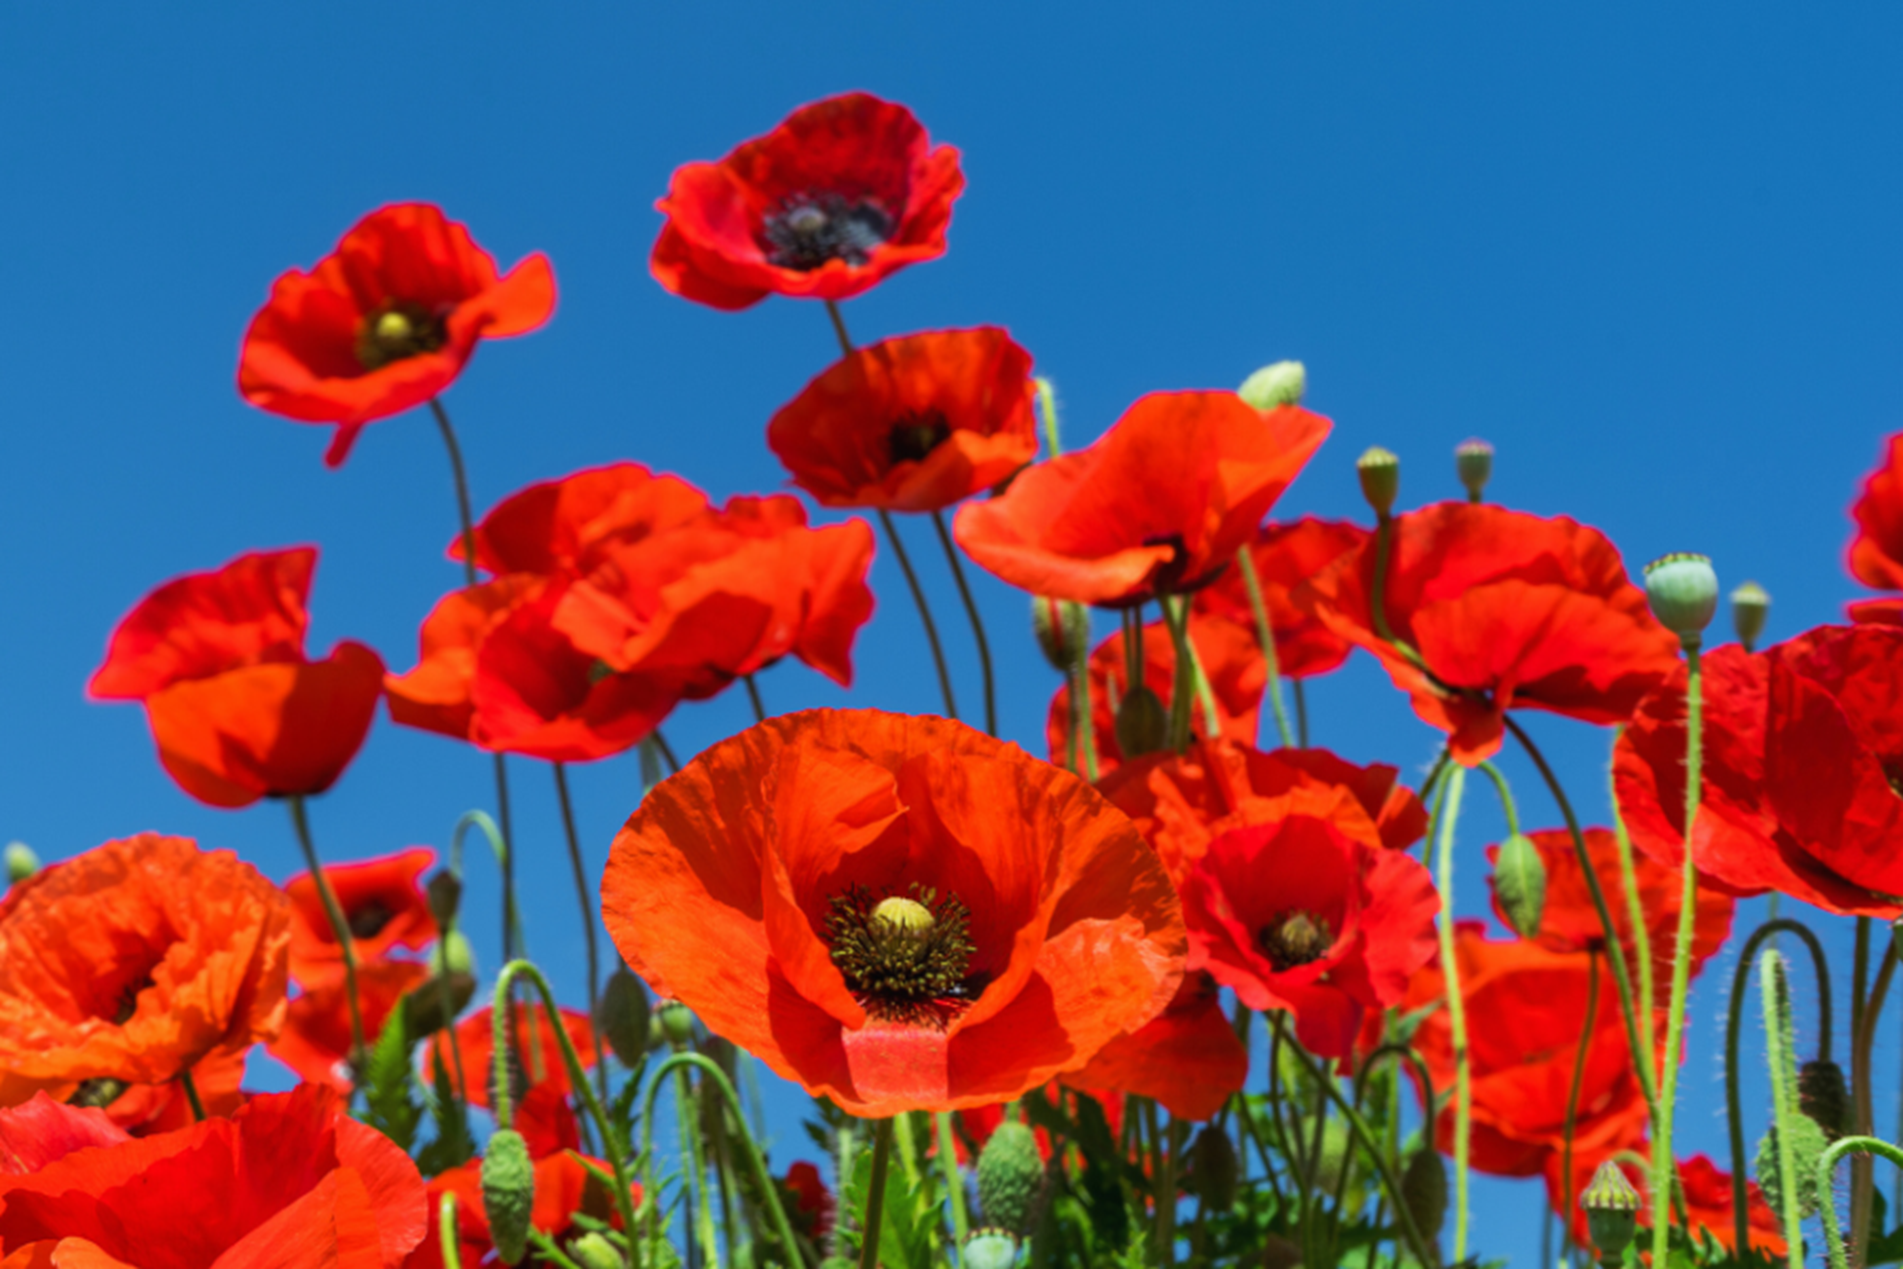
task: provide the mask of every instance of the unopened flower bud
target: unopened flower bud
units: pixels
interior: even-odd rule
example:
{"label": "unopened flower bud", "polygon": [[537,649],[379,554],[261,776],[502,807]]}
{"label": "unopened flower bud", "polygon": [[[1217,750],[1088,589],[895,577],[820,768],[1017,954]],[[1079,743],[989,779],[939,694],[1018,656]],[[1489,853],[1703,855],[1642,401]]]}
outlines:
{"label": "unopened flower bud", "polygon": [[17,884],[34,875],[40,869],[40,861],[36,853],[23,842],[15,841],[8,844],[5,849],[5,862],[7,878],[9,885]]}
{"label": "unopened flower bud", "polygon": [[458,913],[463,884],[455,873],[446,868],[434,874],[426,884],[426,899],[431,914],[439,928],[447,928],[453,923]]}
{"label": "unopened flower bud", "polygon": [[1461,444],[1455,450],[1457,476],[1468,494],[1470,502],[1479,503],[1482,499],[1483,493],[1492,473],[1494,450],[1490,443],[1475,437]]}
{"label": "unopened flower bud", "polygon": [[598,1028],[619,1060],[631,1069],[639,1065],[649,1047],[651,1009],[645,987],[635,975],[624,966],[616,969],[606,982],[600,995],[596,1021]]}
{"label": "unopened flower bud", "polygon": [[[1789,1124],[1797,1203],[1800,1219],[1807,1219],[1818,1210],[1817,1163],[1830,1143],[1822,1127],[1806,1115],[1791,1116]],[[1756,1176],[1766,1201],[1774,1212],[1781,1212],[1783,1203],[1779,1142],[1780,1129],[1774,1125],[1760,1141],[1755,1162]]]}
{"label": "unopened flower bud", "polygon": [[513,1129],[500,1129],[492,1135],[481,1168],[481,1181],[485,1214],[495,1248],[504,1264],[514,1265],[521,1261],[526,1252],[535,1196],[534,1168],[525,1139]]}
{"label": "unopened flower bud", "polygon": [[1033,1130],[1021,1123],[1009,1119],[997,1127],[978,1156],[977,1179],[980,1207],[987,1224],[1024,1238],[1031,1233],[1043,1187],[1044,1169]]}
{"label": "unopened flower bud", "polygon": [[627,1260],[601,1232],[589,1231],[573,1242],[569,1248],[570,1255],[582,1269],[624,1269]]}
{"label": "unopened flower bud", "polygon": [[1037,643],[1049,663],[1060,672],[1069,673],[1085,654],[1090,633],[1088,610],[1081,604],[1036,595],[1032,600],[1033,628]]}
{"label": "unopened flower bud", "polygon": [[1718,596],[1718,580],[1708,557],[1697,553],[1680,552],[1664,556],[1647,565],[1644,571],[1645,588],[1653,613],[1663,625],[1677,635],[1688,649],[1699,646],[1703,632],[1715,613]]}
{"label": "unopened flower bud", "polygon": [[1385,520],[1389,517],[1398,496],[1400,474],[1398,457],[1389,450],[1376,446],[1366,450],[1356,462],[1357,471],[1364,497],[1380,519]]}
{"label": "unopened flower bud", "polygon": [[1407,1210],[1423,1237],[1430,1242],[1436,1239],[1443,1225],[1448,1205],[1448,1184],[1444,1162],[1431,1144],[1417,1149],[1407,1163],[1401,1179],[1401,1194]]}
{"label": "unopened flower bud", "polygon": [[1126,761],[1163,750],[1167,745],[1168,712],[1158,695],[1146,685],[1138,684],[1127,693],[1119,704],[1115,720],[1115,734],[1119,748]]}
{"label": "unopened flower bud", "polygon": [[403,997],[402,1004],[405,1029],[410,1037],[419,1037],[439,1031],[451,1025],[473,997],[477,980],[469,973],[450,973],[446,975],[437,970],[433,975]]}
{"label": "unopened flower bud", "polygon": [[1731,592],[1733,628],[1736,636],[1747,652],[1753,651],[1767,621],[1771,598],[1766,590],[1754,581],[1747,581]]}
{"label": "unopened flower bud", "polygon": [[964,1245],[960,1261],[966,1269],[1012,1269],[1018,1259],[1018,1242],[1010,1233],[995,1229],[982,1229],[974,1232]]}
{"label": "unopened flower bud", "polygon": [[1587,1216],[1590,1237],[1600,1254],[1601,1264],[1618,1264],[1635,1236],[1641,1197],[1616,1163],[1609,1159],[1600,1164],[1579,1201]]}
{"label": "unopened flower bud", "polygon": [[1258,409],[1269,409],[1284,405],[1300,404],[1305,394],[1305,367],[1300,361],[1284,360],[1261,368],[1251,374],[1238,390],[1238,394],[1250,405]]}
{"label": "unopened flower bud", "polygon": [[1240,1165],[1234,1145],[1226,1132],[1214,1125],[1205,1125],[1198,1133],[1190,1148],[1188,1185],[1192,1192],[1214,1211],[1228,1211],[1233,1207],[1237,1193]]}
{"label": "unopened flower bud", "polygon": [[1842,1069],[1834,1061],[1812,1060],[1801,1065],[1798,1075],[1798,1108],[1822,1128],[1828,1140],[1833,1141],[1849,1132],[1851,1121],[1851,1098]]}
{"label": "unopened flower bud", "polygon": [[473,975],[475,971],[475,958],[472,947],[467,938],[458,930],[452,930],[446,938],[439,940],[430,955],[430,966],[432,974],[454,974]]}
{"label": "unopened flower bud", "polygon": [[1538,847],[1524,834],[1514,833],[1503,842],[1496,857],[1492,881],[1495,894],[1508,923],[1522,939],[1538,937],[1547,885],[1546,871]]}
{"label": "unopened flower bud", "polygon": [[669,1044],[678,1051],[687,1049],[692,1043],[694,1036],[694,1016],[687,1006],[677,1000],[670,999],[660,1003],[658,1011],[662,1032]]}

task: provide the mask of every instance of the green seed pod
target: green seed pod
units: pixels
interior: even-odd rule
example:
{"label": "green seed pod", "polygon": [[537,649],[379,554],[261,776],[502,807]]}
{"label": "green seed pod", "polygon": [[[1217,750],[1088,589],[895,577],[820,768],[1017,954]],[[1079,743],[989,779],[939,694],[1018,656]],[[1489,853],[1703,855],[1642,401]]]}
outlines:
{"label": "green seed pod", "polygon": [[1251,374],[1238,389],[1238,393],[1250,406],[1265,410],[1284,405],[1300,404],[1305,394],[1305,367],[1300,361],[1284,360],[1261,368]]}
{"label": "green seed pod", "polygon": [[1600,1254],[1600,1264],[1619,1264],[1625,1251],[1635,1236],[1641,1197],[1615,1162],[1607,1160],[1599,1165],[1579,1202],[1587,1216],[1590,1237]]}
{"label": "green seed pod", "polygon": [[677,1000],[661,1001],[657,1011],[663,1034],[671,1046],[677,1051],[683,1051],[692,1045],[694,1037],[694,1016],[687,1006]]}
{"label": "green seed pod", "polygon": [[1190,1149],[1188,1182],[1190,1190],[1213,1210],[1226,1211],[1233,1207],[1237,1196],[1240,1167],[1236,1150],[1227,1133],[1210,1124],[1199,1131]]}
{"label": "green seed pod", "polygon": [[515,1265],[521,1261],[526,1252],[535,1195],[534,1169],[527,1145],[521,1134],[511,1129],[502,1129],[493,1134],[481,1167],[481,1179],[485,1213],[494,1244],[504,1264]]}
{"label": "green seed pod", "polygon": [[1730,593],[1734,633],[1747,652],[1753,651],[1767,621],[1771,598],[1766,590],[1754,581],[1746,581]]}
{"label": "green seed pod", "polygon": [[649,1045],[651,1008],[645,987],[634,974],[622,965],[608,978],[599,999],[597,1025],[618,1059],[631,1070],[641,1062]]}
{"label": "green seed pod", "polygon": [[1545,867],[1537,846],[1526,836],[1516,833],[1509,836],[1498,850],[1491,879],[1495,895],[1508,923],[1522,939],[1537,938],[1542,917],[1547,883]]}
{"label": "green seed pod", "polygon": [[1851,1098],[1842,1069],[1833,1061],[1812,1060],[1801,1065],[1798,1076],[1798,1104],[1801,1111],[1822,1128],[1828,1141],[1833,1141],[1849,1132],[1851,1123]]}
{"label": "green seed pod", "polygon": [[446,868],[434,874],[426,884],[426,899],[430,911],[439,928],[448,928],[458,913],[463,884],[455,873]]}
{"label": "green seed pod", "polygon": [[40,869],[40,861],[36,853],[23,842],[15,841],[5,847],[5,863],[7,878],[9,885],[17,884],[34,875]]}
{"label": "green seed pod", "polygon": [[1047,661],[1057,670],[1068,673],[1086,653],[1090,633],[1088,611],[1082,604],[1035,595],[1032,600],[1033,629],[1036,640]]}
{"label": "green seed pod", "polygon": [[1119,748],[1126,761],[1161,751],[1166,747],[1169,719],[1167,709],[1158,695],[1146,685],[1138,684],[1125,695],[1119,705],[1115,721],[1115,732]]}
{"label": "green seed pod", "polygon": [[1044,1183],[1044,1169],[1033,1130],[1021,1123],[1006,1120],[992,1134],[980,1154],[977,1169],[980,1208],[988,1224],[1023,1238],[1031,1233]]}
{"label": "green seed pod", "polygon": [[467,938],[458,930],[452,930],[447,938],[440,940],[430,955],[430,967],[433,974],[447,973],[452,974],[473,975],[475,971],[475,958],[472,947]]}
{"label": "green seed pod", "polygon": [[1398,457],[1390,451],[1377,446],[1367,449],[1355,463],[1364,497],[1380,519],[1387,520],[1398,497],[1400,474]]}
{"label": "green seed pod", "polygon": [[570,1255],[582,1269],[624,1269],[626,1262],[621,1252],[601,1233],[589,1231],[574,1241],[569,1248]]}
{"label": "green seed pod", "polygon": [[[1829,1143],[1823,1128],[1807,1116],[1797,1115],[1790,1124],[1793,1164],[1796,1174],[1799,1217],[1806,1220],[1818,1211],[1817,1163]],[[1779,1130],[1774,1126],[1761,1138],[1755,1162],[1756,1176],[1766,1201],[1773,1212],[1782,1213],[1782,1195],[1778,1145]]]}
{"label": "green seed pod", "polygon": [[1409,1214],[1425,1239],[1431,1242],[1437,1238],[1443,1226],[1448,1203],[1448,1185],[1445,1165],[1438,1152],[1429,1145],[1417,1150],[1408,1161],[1401,1179],[1401,1194]]}
{"label": "green seed pod", "polygon": [[966,1269],[1012,1269],[1018,1257],[1018,1242],[1010,1233],[995,1229],[984,1229],[974,1232],[964,1245],[961,1260]]}
{"label": "green seed pod", "polygon": [[1644,571],[1645,588],[1653,613],[1664,626],[1680,637],[1682,643],[1689,648],[1697,647],[1716,610],[1718,595],[1718,580],[1708,557],[1696,553],[1680,552],[1664,556],[1648,564]]}
{"label": "green seed pod", "polygon": [[1471,502],[1479,503],[1492,473],[1494,449],[1488,442],[1475,438],[1459,444],[1455,451],[1457,476],[1468,494]]}

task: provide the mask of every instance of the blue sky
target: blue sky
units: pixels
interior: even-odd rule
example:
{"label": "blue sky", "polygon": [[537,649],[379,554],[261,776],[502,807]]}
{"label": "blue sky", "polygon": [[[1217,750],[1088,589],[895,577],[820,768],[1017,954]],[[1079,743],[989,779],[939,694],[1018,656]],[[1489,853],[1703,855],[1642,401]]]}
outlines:
{"label": "blue sky", "polygon": [[[328,433],[254,412],[233,391],[237,342],[274,275],[317,260],[361,213],[392,199],[436,200],[507,264],[538,248],[554,259],[562,305],[544,332],[484,348],[445,401],[461,428],[479,508],[528,482],[623,457],[682,474],[717,496],[778,488],[784,478],[761,439],[766,418],[834,355],[822,310],[781,300],[730,316],[667,296],[645,268],[669,171],[765,130],[801,101],[860,87],[903,101],[966,159],[949,252],[845,308],[861,339],[941,325],[1006,324],[1060,387],[1068,439],[1083,443],[1151,389],[1232,386],[1262,362],[1296,356],[1310,365],[1310,403],[1338,426],[1282,510],[1361,516],[1351,459],[1376,442],[1402,454],[1404,505],[1457,494],[1450,449],[1472,434],[1498,446],[1495,499],[1603,527],[1633,566],[1670,549],[1707,550],[1728,586],[1753,576],[1773,593],[1772,638],[1835,618],[1854,590],[1841,565],[1854,489],[1903,415],[1898,56],[1903,14],[1869,5],[1803,15],[1764,6],[1557,7],[878,5],[825,6],[122,6],[113,21],[51,5],[0,8],[0,366],[5,383],[0,591],[10,597],[0,673],[0,832],[56,857],[147,827],[232,847],[280,879],[296,866],[281,808],[217,813],[186,800],[158,769],[137,708],[87,705],[81,691],[117,618],[158,581],[259,547],[319,543],[313,646],[361,637],[407,669],[422,615],[460,576],[441,553],[455,522],[444,460],[426,414],[375,424],[340,473],[320,464]],[[319,846],[339,860],[444,840],[460,811],[489,803],[486,761],[450,742],[383,722],[346,778],[313,808]],[[794,666],[764,676],[771,709],[840,702],[930,710],[933,684],[897,573],[883,552],[850,697]],[[516,763],[531,949],[575,985],[581,947],[547,772]],[[1316,739],[1355,759],[1424,765],[1435,742],[1367,660],[1313,689]],[[1004,732],[1035,748],[1054,677],[1030,647],[1024,598],[984,577],[978,595],[1001,653]],[[1702,981],[1686,1079],[1692,1147],[1721,1147],[1714,1015],[1727,966]],[[640,788],[632,756],[574,774],[592,868]],[[1535,718],[1580,803],[1603,807],[1604,733]],[[1535,1242],[1532,1193],[1487,1184],[1480,1247],[1528,1264]],[[668,726],[676,747],[695,750],[745,724],[743,698],[691,708]],[[1459,857],[1462,906],[1478,910],[1496,813],[1477,798]],[[939,560],[926,564],[970,701],[977,678]],[[1524,764],[1509,765],[1532,826],[1557,822]],[[494,886],[478,869],[469,903],[493,912]]]}

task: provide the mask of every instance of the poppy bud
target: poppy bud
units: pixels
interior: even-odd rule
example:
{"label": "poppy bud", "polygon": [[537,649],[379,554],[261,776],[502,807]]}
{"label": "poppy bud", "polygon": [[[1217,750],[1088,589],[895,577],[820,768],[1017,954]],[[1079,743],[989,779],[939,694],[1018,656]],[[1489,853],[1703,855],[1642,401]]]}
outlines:
{"label": "poppy bud", "polygon": [[1699,647],[1703,631],[1714,615],[1718,596],[1718,580],[1708,557],[1696,553],[1680,552],[1661,557],[1644,568],[1645,589],[1654,614],[1665,627],[1678,635],[1687,650]]}
{"label": "poppy bud", "polygon": [[627,1260],[602,1233],[590,1231],[575,1240],[569,1248],[570,1255],[582,1269],[624,1269]]}
{"label": "poppy bud", "polygon": [[1432,1145],[1417,1150],[1408,1161],[1401,1178],[1401,1196],[1408,1212],[1424,1239],[1430,1242],[1436,1239],[1443,1225],[1448,1203],[1448,1186],[1444,1162]]}
{"label": "poppy bud", "polygon": [[1522,939],[1537,938],[1543,910],[1547,881],[1543,860],[1535,844],[1523,834],[1513,833],[1501,846],[1495,861],[1493,880],[1494,892],[1508,923]]}
{"label": "poppy bud", "polygon": [[1764,588],[1754,581],[1747,581],[1731,592],[1733,626],[1736,636],[1747,652],[1754,651],[1756,643],[1766,624],[1771,598]]}
{"label": "poppy bud", "polygon": [[1199,1131],[1191,1147],[1189,1159],[1189,1186],[1192,1192],[1214,1210],[1226,1211],[1233,1207],[1236,1198],[1239,1173],[1239,1162],[1234,1146],[1226,1132],[1213,1125],[1207,1125]]}
{"label": "poppy bud", "polygon": [[1802,1064],[1798,1074],[1798,1104],[1801,1111],[1822,1128],[1828,1140],[1833,1141],[1847,1133],[1851,1123],[1851,1100],[1843,1071],[1834,1061],[1814,1060]]}
{"label": "poppy bud", "polygon": [[1355,463],[1364,497],[1381,521],[1388,519],[1397,498],[1400,477],[1398,456],[1388,450],[1377,446],[1367,449]]}
{"label": "poppy bud", "polygon": [[456,873],[444,868],[432,876],[426,885],[426,896],[429,909],[439,929],[448,928],[454,921],[459,909],[462,885]]}
{"label": "poppy bud", "polygon": [[1284,360],[1261,368],[1251,374],[1238,389],[1238,394],[1250,405],[1258,409],[1270,409],[1278,406],[1300,404],[1305,394],[1305,367],[1300,361]]}
{"label": "poppy bud", "polygon": [[1010,1234],[997,1229],[983,1229],[975,1232],[964,1244],[961,1261],[965,1269],[1012,1269],[1018,1257],[1018,1243]]}
{"label": "poppy bud", "polygon": [[992,1134],[979,1155],[977,1177],[980,1208],[987,1223],[1021,1237],[1030,1235],[1044,1183],[1044,1170],[1032,1129],[1021,1123],[1007,1119]]}
{"label": "poppy bud", "polygon": [[1587,1216],[1590,1238],[1599,1252],[1601,1265],[1621,1264],[1624,1252],[1635,1236],[1641,1198],[1617,1164],[1609,1159],[1600,1164],[1579,1201]]}
{"label": "poppy bud", "polygon": [[446,976],[433,976],[403,997],[404,1025],[409,1036],[418,1037],[439,1031],[451,1025],[473,996],[476,985],[476,979],[468,973],[452,973]]}
{"label": "poppy bud", "polygon": [[1085,654],[1090,633],[1088,612],[1082,604],[1037,595],[1032,601],[1033,628],[1037,643],[1049,663],[1057,670],[1068,673]]}
{"label": "poppy bud", "polygon": [[616,969],[607,981],[600,996],[596,1024],[618,1059],[631,1070],[641,1062],[649,1046],[651,1009],[644,985],[623,965]]}
{"label": "poppy bud", "polygon": [[431,951],[430,966],[432,974],[454,974],[473,975],[475,971],[475,960],[472,948],[468,940],[460,931],[452,930],[447,937],[441,939]]}
{"label": "poppy bud", "polygon": [[1115,733],[1118,745],[1125,759],[1130,760],[1163,750],[1167,745],[1168,712],[1158,695],[1146,685],[1138,684],[1124,696],[1118,707],[1115,720]]}
{"label": "poppy bud", "polygon": [[513,1129],[500,1129],[492,1135],[480,1170],[484,1207],[493,1242],[504,1264],[514,1265],[521,1261],[526,1251],[534,1203],[535,1187],[534,1167],[524,1137]]}
{"label": "poppy bud", "polygon": [[5,850],[5,861],[8,884],[12,885],[23,881],[34,875],[39,870],[40,861],[36,853],[23,842],[15,841],[8,844]]}
{"label": "poppy bud", "polygon": [[[1817,1162],[1830,1143],[1823,1129],[1806,1115],[1792,1116],[1789,1126],[1800,1219],[1809,1219],[1818,1209]],[[1755,1162],[1756,1176],[1764,1197],[1772,1211],[1781,1213],[1783,1201],[1779,1155],[1780,1128],[1773,1126],[1760,1141]]]}
{"label": "poppy bud", "polygon": [[1471,502],[1481,502],[1484,489],[1491,476],[1494,452],[1493,447],[1484,440],[1473,438],[1457,446],[1455,451],[1457,476],[1468,494]]}
{"label": "poppy bud", "polygon": [[670,1045],[679,1052],[691,1046],[694,1036],[694,1014],[678,1000],[665,1000],[659,1005],[658,1012],[662,1033]]}

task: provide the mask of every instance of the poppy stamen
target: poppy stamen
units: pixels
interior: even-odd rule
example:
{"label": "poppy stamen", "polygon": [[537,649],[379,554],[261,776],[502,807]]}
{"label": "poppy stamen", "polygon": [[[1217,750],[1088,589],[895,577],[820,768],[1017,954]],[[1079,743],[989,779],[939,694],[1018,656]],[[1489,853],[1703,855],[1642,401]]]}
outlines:
{"label": "poppy stamen", "polygon": [[441,315],[433,313],[418,304],[392,300],[369,314],[360,326],[356,343],[357,358],[366,371],[372,371],[399,360],[440,349],[447,340],[445,323]]}
{"label": "poppy stamen", "polygon": [[953,895],[939,901],[934,890],[913,885],[908,896],[893,895],[875,901],[867,888],[855,885],[830,900],[825,930],[834,964],[839,968],[856,1000],[880,1021],[942,1026],[970,1001],[970,962],[976,949],[969,935],[969,910]]}
{"label": "poppy stamen", "polygon": [[1334,934],[1328,922],[1322,916],[1303,910],[1295,910],[1282,915],[1258,934],[1259,946],[1277,972],[1286,972],[1321,959],[1333,944]]}
{"label": "poppy stamen", "polygon": [[884,243],[892,230],[891,217],[871,200],[854,201],[835,193],[794,197],[763,218],[762,232],[767,259],[776,266],[804,272],[814,270],[837,258],[856,268],[867,264],[872,250]]}
{"label": "poppy stamen", "polygon": [[934,410],[921,414],[906,415],[892,425],[888,435],[888,444],[892,463],[923,461],[934,449],[949,439],[952,429],[942,413]]}

